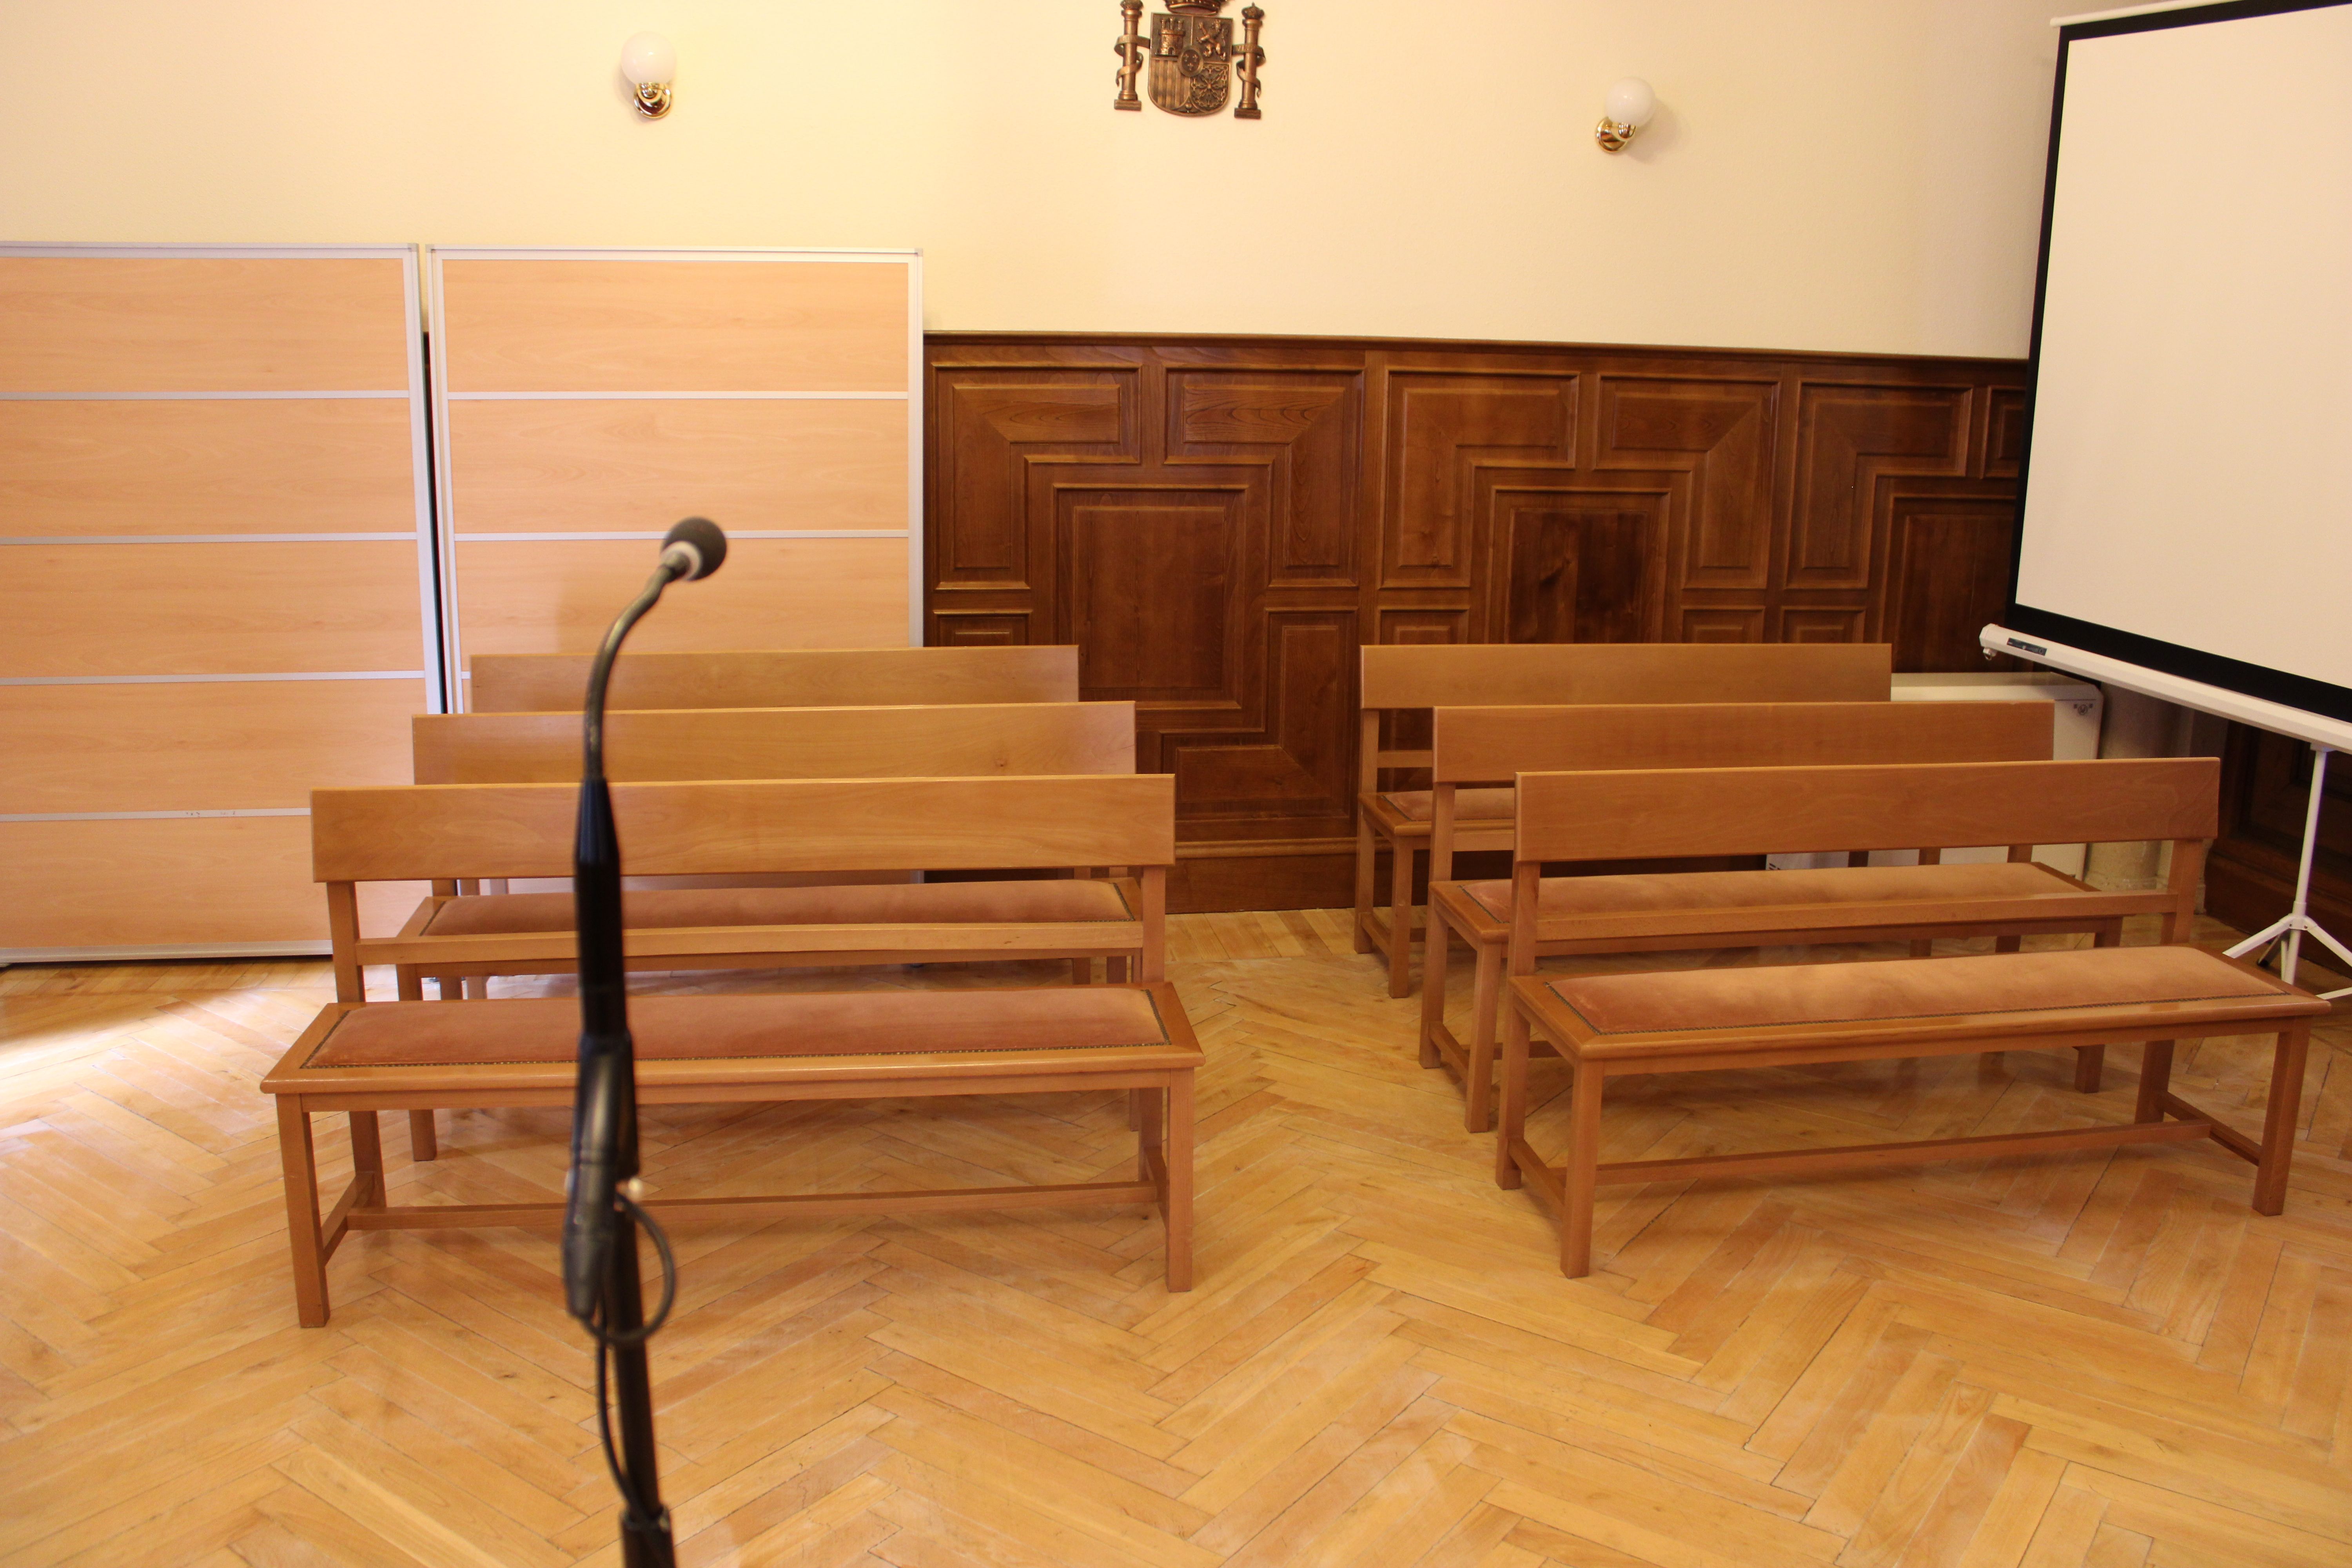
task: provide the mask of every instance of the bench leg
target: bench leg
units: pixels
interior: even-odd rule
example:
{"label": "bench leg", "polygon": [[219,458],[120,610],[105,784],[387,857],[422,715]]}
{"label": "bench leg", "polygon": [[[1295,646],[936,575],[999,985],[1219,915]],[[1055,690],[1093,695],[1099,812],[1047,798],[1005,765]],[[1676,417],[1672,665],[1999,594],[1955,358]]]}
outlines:
{"label": "bench leg", "polygon": [[1363,818],[1360,805],[1355,869],[1355,912],[1352,929],[1354,948],[1357,952],[1371,952],[1374,948],[1367,930],[1376,882],[1376,844],[1369,821]]}
{"label": "bench leg", "polygon": [[1996,953],[2016,953],[2021,951],[2022,935],[2013,934],[1997,937],[1994,949]]}
{"label": "bench leg", "polygon": [[1103,959],[1106,982],[1114,984],[1128,984],[1130,978],[1130,962],[1126,956],[1113,956]]}
{"label": "bench leg", "polygon": [[1591,1237],[1599,1160],[1600,1117],[1604,1079],[1599,1065],[1579,1062],[1573,1071],[1570,1142],[1562,1166],[1561,1237],[1561,1266],[1564,1275],[1574,1279],[1591,1273]]}
{"label": "bench leg", "polygon": [[2175,1042],[2171,1040],[2147,1041],[2142,1047],[2141,1070],[2135,1111],[2135,1121],[2142,1123],[2161,1121],[2165,1115],[2162,1102],[2168,1089],[2174,1058]]}
{"label": "bench leg", "polygon": [[2102,1086],[2105,1046],[2078,1047],[2074,1086],[2078,1092],[2091,1094],[2098,1093]]}
{"label": "bench leg", "polygon": [[1395,998],[1410,994],[1412,923],[1412,877],[1416,854],[1411,846],[1400,838],[1392,849],[1388,946],[1389,994]]}
{"label": "bench leg", "polygon": [[295,1095],[279,1095],[277,1106],[294,1288],[299,1325],[306,1328],[323,1326],[329,1319],[329,1304],[315,1157],[310,1117]]}
{"label": "bench leg", "polygon": [[387,1192],[377,1111],[355,1111],[349,1114],[351,1140],[354,1169],[354,1208],[381,1208],[386,1205]]}
{"label": "bench leg", "polygon": [[[1128,1090],[1131,1114],[1130,1125],[1137,1132],[1139,1180],[1160,1184],[1159,1163],[1164,1160],[1164,1093],[1160,1088],[1145,1088]],[[1164,1205],[1165,1193],[1163,1184],[1160,1195]]]}
{"label": "bench leg", "polygon": [[1524,1137],[1528,1098],[1529,1021],[1516,1004],[1507,1008],[1502,1029],[1502,1084],[1500,1121],[1496,1149],[1496,1181],[1504,1189],[1517,1189],[1524,1179],[1515,1156],[1516,1144]]}
{"label": "bench leg", "polygon": [[[2078,1047],[2074,1085],[2077,1092],[2088,1094],[2098,1093],[2102,1086],[2105,1052],[2105,1046]],[[2122,933],[2120,921],[2110,921],[2102,925],[2095,934],[2094,946],[2099,948],[2117,947],[2121,944]]]}
{"label": "bench leg", "polygon": [[1193,1283],[1192,1231],[1194,1108],[1193,1073],[1188,1069],[1172,1075],[1166,1092],[1167,1123],[1165,1144],[1166,1193],[1163,1208],[1166,1234],[1166,1289],[1171,1292],[1190,1291]]}
{"label": "bench leg", "polygon": [[1932,939],[1914,939],[1909,945],[1909,956],[1915,959],[1932,957],[1933,944]]}
{"label": "bench leg", "polygon": [[[412,1159],[421,1163],[437,1160],[437,1139],[435,1112],[429,1110],[408,1111]],[[397,994],[401,1001],[423,1000],[423,976],[415,965],[397,965],[395,969]]]}
{"label": "bench leg", "polygon": [[1424,1069],[1438,1067],[1442,1061],[1434,1037],[1436,1028],[1444,1023],[1446,1000],[1446,987],[1452,947],[1452,931],[1433,902],[1430,906],[1428,928],[1424,942],[1423,990],[1419,1037],[1419,1063]]}
{"label": "bench leg", "polygon": [[2261,1158],[2258,1163],[2252,1207],[2257,1214],[2274,1216],[2283,1211],[2298,1121],[2309,1030],[2307,1021],[2299,1021],[2278,1035],[2266,1110]]}
{"label": "bench leg", "polygon": [[1475,950],[1471,1032],[1465,1051],[1465,1130],[1475,1132],[1486,1131],[1489,1126],[1498,1009],[1502,989],[1505,950],[1486,944]]}
{"label": "bench leg", "polygon": [[1073,984],[1082,986],[1093,984],[1093,961],[1089,958],[1075,958],[1069,961]]}

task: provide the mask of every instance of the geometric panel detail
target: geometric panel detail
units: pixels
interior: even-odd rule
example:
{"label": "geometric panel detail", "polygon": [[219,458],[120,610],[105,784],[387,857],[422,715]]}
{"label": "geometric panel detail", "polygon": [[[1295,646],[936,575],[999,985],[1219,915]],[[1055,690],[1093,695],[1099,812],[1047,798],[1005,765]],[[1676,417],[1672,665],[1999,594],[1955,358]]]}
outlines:
{"label": "geometric panel detail", "polygon": [[2016,531],[2016,506],[2011,499],[1902,494],[1893,500],[1885,636],[1894,645],[1895,668],[1900,671],[1976,670],[1990,668],[1981,658],[1978,633],[1985,624],[2000,620],[2007,609],[2010,563]]}
{"label": "geometric panel detail", "polygon": [[1018,380],[983,380],[971,374],[936,377],[935,507],[952,506],[954,525],[939,535],[934,549],[940,585],[1017,589],[1027,583],[1031,543],[1024,522],[1029,470],[1040,459],[1098,461],[1135,457],[1123,435],[1130,426],[1133,372],[1018,373]]}
{"label": "geometric panel detail", "polygon": [[1391,586],[1467,586],[1471,566],[1467,522],[1475,468],[1482,462],[1553,461],[1564,466],[1573,460],[1576,378],[1393,376],[1391,393],[1391,520],[1387,541],[1387,577]]}
{"label": "geometric panel detail", "polygon": [[1782,608],[1778,641],[1789,643],[1843,643],[1863,641],[1866,609],[1859,605],[1850,607],[1824,606],[1793,606]]}
{"label": "geometric panel detail", "polygon": [[1241,372],[1172,369],[1168,373],[1169,462],[1269,462],[1274,479],[1269,581],[1303,585],[1353,586],[1356,497],[1359,481],[1362,377],[1355,374]]}
{"label": "geometric panel detail", "polygon": [[935,647],[1024,646],[1029,642],[1029,615],[1025,612],[936,612]]}
{"label": "geometric panel detail", "polygon": [[1609,377],[1601,383],[1601,466],[1687,472],[1694,481],[1681,580],[1688,587],[1763,587],[1769,573],[1777,385],[1770,382],[1718,382]]}
{"label": "geometric panel detail", "polygon": [[1500,490],[1495,498],[1496,524],[1501,553],[1489,602],[1501,608],[1500,625],[1489,624],[1487,640],[1515,643],[1620,642],[1655,640],[1662,596],[1653,590],[1653,576],[1664,564],[1667,496],[1662,493],[1517,489]]}
{"label": "geometric panel detail", "polygon": [[1231,645],[1240,619],[1233,594],[1240,579],[1243,490],[1162,488],[1062,489],[1055,493],[1055,520],[1067,638],[1080,646],[1080,682],[1085,698],[1231,705],[1238,700]]}
{"label": "geometric panel detail", "polygon": [[1170,733],[1162,739],[1164,763],[1177,776],[1181,817],[1195,835],[1216,838],[1247,837],[1275,821],[1290,832],[1328,836],[1346,831],[1350,811],[1350,732],[1354,712],[1355,616],[1343,613],[1276,614],[1267,617],[1263,726],[1255,731]]}
{"label": "geometric panel detail", "polygon": [[1786,583],[1790,587],[1869,589],[1874,556],[1871,533],[1880,477],[1891,474],[1960,474],[1965,471],[1969,389],[1808,384],[1801,395],[1796,505],[1791,525]]}
{"label": "geometric panel detail", "polygon": [[1734,606],[1686,606],[1683,613],[1680,640],[1695,643],[1755,643],[1763,641],[1767,610],[1761,605],[1750,607]]}

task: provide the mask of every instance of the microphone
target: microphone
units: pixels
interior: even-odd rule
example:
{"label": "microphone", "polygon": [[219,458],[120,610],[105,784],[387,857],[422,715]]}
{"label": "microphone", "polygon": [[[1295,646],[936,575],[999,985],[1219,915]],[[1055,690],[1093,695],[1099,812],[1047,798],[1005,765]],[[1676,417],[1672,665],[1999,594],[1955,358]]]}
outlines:
{"label": "microphone", "polygon": [[612,623],[592,663],[583,709],[583,771],[575,838],[574,885],[577,966],[583,1016],[573,1130],[571,1182],[562,1250],[567,1308],[575,1318],[589,1320],[603,1292],[614,1245],[616,1189],[636,1173],[633,1041],[627,1026],[619,844],[603,765],[604,717],[611,669],[625,637],[673,581],[708,578],[726,557],[725,533],[708,519],[688,516],[666,534],[657,567],[640,594]]}
{"label": "microphone", "polygon": [[707,519],[690,516],[673,526],[665,537],[660,560],[662,566],[671,572],[670,581],[695,581],[709,576],[724,563],[727,546],[724,531]]}
{"label": "microphone", "polygon": [[[625,1195],[639,1171],[634,1045],[627,1020],[620,845],[603,764],[603,726],[610,672],[625,637],[673,581],[706,579],[724,562],[725,534],[706,518],[688,517],[669,529],[653,575],[609,628],[592,662],[583,715],[583,764],[574,847],[575,931],[582,1019],[574,1103],[571,1179],[560,1254],[566,1307],[596,1338],[600,1389],[608,1355],[611,1359],[621,1453],[604,1435],[605,1454],[623,1495],[623,1561],[633,1568],[667,1568],[673,1562],[668,1514],[660,1502],[646,1340],[666,1320],[675,1279],[659,1229]],[[644,1320],[635,1239],[639,1222],[651,1233],[667,1263],[664,1303],[652,1324]]]}

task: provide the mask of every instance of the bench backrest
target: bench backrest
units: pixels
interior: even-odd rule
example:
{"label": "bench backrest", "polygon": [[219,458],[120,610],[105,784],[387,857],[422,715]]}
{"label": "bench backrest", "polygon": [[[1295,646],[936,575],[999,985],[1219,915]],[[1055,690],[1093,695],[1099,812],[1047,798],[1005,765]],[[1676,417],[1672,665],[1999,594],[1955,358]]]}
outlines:
{"label": "bench backrest", "polygon": [[1428,767],[1428,751],[1379,748],[1379,725],[1383,711],[1457,706],[1862,701],[1886,702],[1892,687],[1892,648],[1886,644],[1680,644],[1374,645],[1361,647],[1360,788],[1376,789],[1380,769]]}
{"label": "bench backrest", "polygon": [[1593,644],[1377,645],[1361,647],[1362,707],[1404,709],[1462,705],[1737,701],[1887,700],[1893,681],[1891,645],[1830,643],[1738,644],[1692,643]]}
{"label": "bench backrest", "polygon": [[1440,707],[1433,715],[1432,777],[1437,786],[1506,782],[1520,772],[1797,766],[1906,763],[2049,761],[2054,729],[2046,703],[1852,701],[1486,707]]}
{"label": "bench backrest", "polygon": [[1520,864],[1960,846],[2147,840],[2204,841],[2217,832],[2219,763],[2210,758],[1923,763],[1839,766],[1521,773],[1517,777],[1516,858]]}
{"label": "bench backrest", "polygon": [[[927,706],[625,710],[609,713],[605,731],[605,775],[614,781],[1133,773],[1134,704],[1118,702]],[[415,777],[417,784],[556,783],[577,780],[581,768],[581,717],[576,712],[418,715],[413,719]]]}
{"label": "bench backrest", "polygon": [[[803,649],[626,653],[616,662],[608,696],[611,709],[691,709],[1076,701],[1078,698],[1077,649],[1067,646],[850,649]],[[583,703],[591,655],[478,655],[471,658],[468,710],[473,712],[578,711]]]}
{"label": "bench backrest", "polygon": [[[1172,774],[1041,777],[837,779],[619,783],[611,787],[627,873],[671,876],[870,870],[1165,867],[1174,862]],[[416,785],[316,790],[311,796],[314,879],[331,885],[370,881],[554,877],[571,875],[577,785],[557,784]]]}

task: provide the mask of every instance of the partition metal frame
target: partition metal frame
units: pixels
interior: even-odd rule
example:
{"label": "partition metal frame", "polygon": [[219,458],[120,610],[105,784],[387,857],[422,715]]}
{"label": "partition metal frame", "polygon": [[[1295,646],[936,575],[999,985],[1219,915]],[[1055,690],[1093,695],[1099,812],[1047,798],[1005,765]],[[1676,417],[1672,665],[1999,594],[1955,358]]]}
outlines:
{"label": "partition metal frame", "polygon": [[[85,402],[405,398],[409,405],[415,528],[402,532],[291,533],[286,532],[49,536],[0,535],[0,545],[121,545],[165,543],[300,544],[414,541],[416,548],[422,640],[420,667],[415,669],[110,676],[0,677],[0,685],[21,687],[108,684],[215,684],[226,682],[338,679],[418,679],[424,683],[429,711],[446,711],[448,682],[439,631],[438,559],[428,442],[428,398],[420,306],[418,246],[289,246],[121,243],[63,244],[0,241],[0,258],[206,259],[398,259],[403,265],[405,351],[409,385],[405,390],[281,391],[0,392],[0,401]],[[328,952],[329,942],[318,940],[0,949],[0,963],[191,957],[310,956]],[[237,816],[309,816],[308,807],[256,807],[195,810],[0,814],[0,823]]]}
{"label": "partition metal frame", "polygon": [[896,264],[908,268],[908,357],[905,392],[455,392],[447,387],[446,352],[437,352],[430,388],[436,503],[441,521],[438,564],[442,613],[442,664],[449,679],[448,711],[467,710],[464,652],[456,548],[460,540],[487,542],[548,542],[663,538],[663,531],[563,532],[554,531],[460,533],[450,452],[449,405],[453,402],[503,400],[768,399],[905,401],[907,417],[907,521],[904,530],[728,530],[732,539],[904,538],[908,550],[908,647],[923,646],[923,378],[922,252],[919,249],[765,247],[625,248],[423,246],[430,342],[446,343],[443,263],[449,260],[567,260],[737,264]]}

